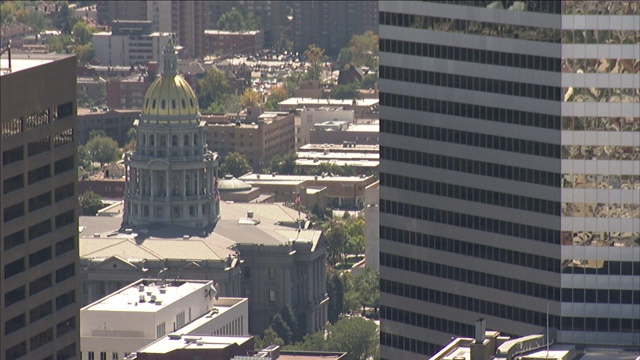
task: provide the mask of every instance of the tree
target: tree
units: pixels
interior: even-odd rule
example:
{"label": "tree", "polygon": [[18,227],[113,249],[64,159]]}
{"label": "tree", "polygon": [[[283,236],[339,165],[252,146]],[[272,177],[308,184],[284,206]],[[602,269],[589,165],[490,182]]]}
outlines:
{"label": "tree", "polygon": [[220,167],[221,172],[224,176],[226,174],[230,174],[235,177],[239,177],[249,172],[251,169],[244,155],[236,152],[232,152],[225,157]]}
{"label": "tree", "polygon": [[[365,226],[365,222],[363,218],[357,217],[353,217],[346,220],[344,226],[345,230],[346,242],[346,252],[349,254],[356,255],[363,254],[365,250],[365,238],[364,234]],[[346,211],[345,214],[349,214]]]}
{"label": "tree", "polygon": [[277,85],[279,86],[270,87],[270,91],[265,104],[265,107],[269,109],[274,110],[278,108],[278,104],[282,101],[287,99],[289,96],[289,94],[285,87]]}
{"label": "tree", "polygon": [[117,142],[113,139],[105,136],[97,136],[92,138],[87,142],[86,147],[92,160],[92,161],[100,163],[101,168],[105,163],[109,163],[117,161],[121,157],[121,152]]}
{"label": "tree", "polygon": [[16,14],[18,3],[14,2],[4,2],[4,1],[0,3],[0,27],[13,23],[16,19]]}
{"label": "tree", "polygon": [[301,340],[304,334],[304,329],[301,329],[297,320],[297,318],[294,313],[290,306],[287,304],[281,311],[281,316],[283,320],[288,326],[291,331],[291,342],[296,342]]}
{"label": "tree", "polygon": [[260,94],[250,87],[247,87],[240,97],[240,101],[242,105],[244,108],[258,106],[260,102],[261,99]]}
{"label": "tree", "polygon": [[258,30],[260,27],[260,19],[255,16],[253,12],[249,12],[245,17],[238,9],[234,8],[229,11],[221,15],[216,24],[218,29],[236,32],[252,30]]}
{"label": "tree", "polygon": [[328,321],[332,323],[336,323],[344,310],[344,284],[341,277],[340,278],[340,273],[336,271],[332,271],[329,275],[327,279],[327,292],[329,297],[328,308]]}
{"label": "tree", "polygon": [[40,11],[23,9],[23,10],[16,13],[16,20],[21,23],[28,26],[32,27],[38,34],[49,25],[49,21],[47,17],[44,12]]}
{"label": "tree", "polygon": [[89,190],[82,194],[78,196],[78,200],[81,207],[83,215],[91,216],[96,215],[97,211],[101,209],[104,205],[100,196],[92,191]]}
{"label": "tree", "polygon": [[375,83],[379,81],[379,79],[377,73],[372,73],[374,74],[369,74],[365,75],[360,82],[360,88],[363,89],[370,89],[374,87]]}
{"label": "tree", "polygon": [[372,321],[359,317],[344,317],[334,324],[327,324],[321,331],[305,336],[303,341],[287,348],[293,350],[336,351],[347,353],[345,360],[356,360],[379,359],[379,331],[377,325]]}
{"label": "tree", "polygon": [[93,47],[91,43],[83,45],[79,45],[75,47],[74,52],[76,55],[79,63],[85,64],[87,63],[94,58],[95,53]]}
{"label": "tree", "polygon": [[358,91],[359,85],[356,81],[356,83],[352,83],[343,85],[339,85],[335,87],[331,90],[331,98],[336,99],[356,99],[360,97],[359,90]]}
{"label": "tree", "polygon": [[284,340],[278,336],[278,335],[272,327],[268,327],[268,328],[264,330],[262,337],[256,336],[255,339],[255,349],[261,350],[271,345],[275,345],[282,346],[284,345]]}
{"label": "tree", "polygon": [[69,48],[73,42],[71,36],[67,34],[63,34],[61,35],[52,35],[46,37],[46,43],[48,50],[53,52],[60,53],[69,53]]}
{"label": "tree", "polygon": [[231,86],[223,73],[215,68],[211,68],[202,79],[198,80],[198,99],[200,107],[205,109],[215,102],[219,102],[224,99],[224,95],[231,93]]}
{"label": "tree", "polygon": [[91,27],[83,21],[79,21],[74,24],[72,31],[72,34],[74,39],[78,45],[85,45],[91,43],[92,38],[92,34],[94,33],[95,28]]}
{"label": "tree", "polygon": [[292,151],[282,157],[278,155],[271,158],[266,169],[268,172],[282,174],[291,175],[295,174],[295,169],[296,153]]}
{"label": "tree", "polygon": [[330,221],[330,229],[326,232],[327,246],[327,253],[328,261],[333,265],[345,259],[346,239],[343,224],[332,219]]}
{"label": "tree", "polygon": [[135,149],[137,142],[137,130],[135,127],[131,127],[127,132],[127,142],[124,146],[124,150],[127,151],[131,151]]}
{"label": "tree", "polygon": [[78,148],[78,162],[80,167],[85,170],[89,170],[91,168],[92,164],[91,155],[90,157],[89,151],[85,145],[79,145]]}
{"label": "tree", "polygon": [[322,70],[322,66],[324,57],[324,50],[318,47],[314,44],[310,44],[307,49],[304,53],[306,60],[310,67],[308,71],[307,76],[309,80],[320,80]]}
{"label": "tree", "polygon": [[272,319],[270,326],[277,333],[278,337],[282,338],[285,344],[286,345],[291,344],[292,334],[291,328],[289,326],[284,320],[280,313],[276,313]]}
{"label": "tree", "polygon": [[75,24],[79,21],[82,21],[77,17],[76,17],[73,11],[66,2],[62,4],[59,10],[54,16],[53,23],[56,28],[60,29],[63,34],[71,34]]}
{"label": "tree", "polygon": [[369,267],[366,267],[365,270],[354,278],[354,289],[357,294],[357,298],[362,310],[363,316],[366,312],[366,307],[373,307],[377,311],[380,299],[379,286],[380,278],[379,271],[373,270]]}
{"label": "tree", "polygon": [[378,57],[379,47],[379,36],[370,31],[360,35],[353,35],[349,43],[349,48],[352,49],[353,55],[353,64],[356,66],[367,66],[371,68],[375,67],[376,63],[375,59]]}
{"label": "tree", "polygon": [[347,65],[352,63],[354,59],[354,56],[353,49],[349,47],[346,47],[341,49],[336,62],[335,69],[340,70],[345,69]]}

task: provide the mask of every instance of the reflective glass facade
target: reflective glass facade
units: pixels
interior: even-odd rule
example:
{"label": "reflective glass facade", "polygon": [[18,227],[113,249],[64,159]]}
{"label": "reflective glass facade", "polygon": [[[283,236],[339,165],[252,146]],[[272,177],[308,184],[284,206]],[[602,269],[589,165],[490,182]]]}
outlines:
{"label": "reflective glass facade", "polygon": [[549,305],[549,325],[558,328],[561,341],[577,343],[633,345],[640,336],[640,157],[640,1],[382,1],[380,7],[381,186],[380,191],[381,333],[382,359],[422,359],[449,342],[452,336],[472,336],[474,320],[485,317],[488,328],[519,336],[536,333],[546,325],[546,309]]}

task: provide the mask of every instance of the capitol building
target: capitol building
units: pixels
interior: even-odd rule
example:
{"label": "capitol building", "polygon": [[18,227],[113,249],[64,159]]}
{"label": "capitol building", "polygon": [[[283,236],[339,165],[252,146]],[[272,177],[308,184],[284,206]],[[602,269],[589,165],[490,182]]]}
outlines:
{"label": "capitol building", "polygon": [[176,225],[203,227],[214,225],[219,215],[219,209],[214,192],[217,177],[218,155],[207,148],[206,139],[206,124],[200,118],[197,98],[192,88],[177,72],[177,57],[173,41],[169,41],[164,51],[164,72],[150,87],[144,99],[142,113],[139,120],[134,122],[137,132],[137,141],[135,150],[126,154],[125,158],[126,174],[124,226],[137,225],[161,222]]}
{"label": "capitol building", "polygon": [[326,291],[326,240],[322,232],[311,228],[307,222],[299,226],[296,210],[277,203],[226,203],[220,200],[218,185],[223,192],[226,186],[222,178],[218,184],[219,155],[207,147],[206,124],[201,118],[196,95],[187,82],[176,72],[177,58],[174,42],[170,41],[164,49],[163,72],[150,87],[145,97],[140,118],[133,123],[137,131],[136,148],[125,155],[125,186],[124,207],[117,216],[80,216],[80,270],[82,282],[82,304],[87,305],[140,279],[162,278],[168,281],[189,280],[212,280],[220,297],[249,298],[249,332],[259,335],[270,323],[274,315],[289,305],[296,314],[301,331],[312,332],[320,330],[327,320],[328,298]]}

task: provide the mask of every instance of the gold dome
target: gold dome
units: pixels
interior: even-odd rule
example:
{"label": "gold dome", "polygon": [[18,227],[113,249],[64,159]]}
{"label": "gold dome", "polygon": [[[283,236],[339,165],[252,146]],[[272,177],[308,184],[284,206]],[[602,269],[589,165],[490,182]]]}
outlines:
{"label": "gold dome", "polygon": [[177,58],[174,41],[171,38],[167,43],[163,51],[164,59],[164,70],[161,76],[152,83],[146,94],[143,102],[142,115],[143,120],[155,118],[156,121],[165,122],[186,120],[191,121],[199,119],[199,110],[197,98],[193,90],[184,78],[177,74]]}
{"label": "gold dome", "polygon": [[146,115],[177,116],[181,118],[186,115],[193,116],[194,118],[198,115],[199,111],[197,98],[193,90],[184,78],[178,75],[170,75],[164,74],[154,81],[147,92],[144,99],[142,113]]}

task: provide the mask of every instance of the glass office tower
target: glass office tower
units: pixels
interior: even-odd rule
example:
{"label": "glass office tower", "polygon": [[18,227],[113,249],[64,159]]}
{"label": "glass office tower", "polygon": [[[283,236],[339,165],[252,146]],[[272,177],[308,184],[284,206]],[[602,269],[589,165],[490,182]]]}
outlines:
{"label": "glass office tower", "polygon": [[380,8],[381,191],[380,196],[381,333],[382,359],[423,359],[457,336],[473,336],[475,319],[485,318],[487,328],[522,336],[540,331],[548,324],[559,329],[560,342],[638,346],[640,326],[640,87],[640,1],[381,1]]}

